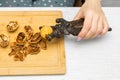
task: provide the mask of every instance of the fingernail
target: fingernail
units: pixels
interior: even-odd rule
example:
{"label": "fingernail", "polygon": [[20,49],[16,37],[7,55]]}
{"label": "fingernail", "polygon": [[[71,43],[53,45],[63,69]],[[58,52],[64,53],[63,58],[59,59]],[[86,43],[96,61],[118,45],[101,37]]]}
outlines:
{"label": "fingernail", "polygon": [[77,37],[77,41],[80,41],[82,38],[81,37]]}

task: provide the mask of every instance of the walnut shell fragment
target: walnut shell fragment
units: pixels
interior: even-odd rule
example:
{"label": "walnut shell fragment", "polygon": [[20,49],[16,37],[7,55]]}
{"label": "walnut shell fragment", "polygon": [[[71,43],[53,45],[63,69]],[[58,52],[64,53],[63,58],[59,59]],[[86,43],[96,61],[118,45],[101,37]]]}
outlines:
{"label": "walnut shell fragment", "polygon": [[8,25],[7,24],[7,29],[9,32],[13,32],[17,30],[19,26],[17,21],[10,21]]}
{"label": "walnut shell fragment", "polygon": [[16,42],[20,45],[24,45],[26,41],[26,38],[25,33],[21,32],[20,32],[17,37]]}
{"label": "walnut shell fragment", "polygon": [[0,37],[0,46],[4,48],[8,46],[9,44],[9,37],[5,36],[7,35],[1,34]]}
{"label": "walnut shell fragment", "polygon": [[47,49],[47,45],[46,40],[42,39],[40,42],[40,45],[41,49],[46,50]]}
{"label": "walnut shell fragment", "polygon": [[39,43],[41,40],[42,39],[40,33],[38,32],[39,33],[35,33],[28,41],[30,44]]}
{"label": "walnut shell fragment", "polygon": [[7,55],[12,56],[14,56],[14,60],[17,61],[23,61],[27,55],[28,54],[27,49],[28,48],[22,45],[20,45],[15,42],[13,42],[13,44],[11,46],[11,52]]}
{"label": "walnut shell fragment", "polygon": [[46,50],[47,48],[46,40],[42,38],[40,32],[38,32],[34,33],[32,28],[30,27],[32,26],[27,25],[29,26],[26,26],[24,27],[26,34],[23,32],[18,33],[16,40],[16,42],[13,42],[12,46],[11,44],[11,53],[10,51],[9,56],[13,56],[15,62],[16,61],[24,61],[28,54],[29,55],[34,55],[38,54],[41,50],[41,49]]}
{"label": "walnut shell fragment", "polygon": [[28,46],[28,50],[29,54],[33,55],[34,54],[38,54],[40,52],[40,48],[38,44],[29,44]]}
{"label": "walnut shell fragment", "polygon": [[27,34],[27,38],[28,40],[33,36],[33,32],[34,32],[32,28],[30,28],[32,27],[28,25],[24,27],[25,30]]}

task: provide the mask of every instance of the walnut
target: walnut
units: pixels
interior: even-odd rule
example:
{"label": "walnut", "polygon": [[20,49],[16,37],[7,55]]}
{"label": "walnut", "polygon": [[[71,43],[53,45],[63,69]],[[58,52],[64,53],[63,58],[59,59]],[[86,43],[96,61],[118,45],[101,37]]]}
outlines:
{"label": "walnut", "polygon": [[5,36],[7,35],[1,34],[0,37],[0,46],[4,48],[8,46],[9,44],[9,37]]}
{"label": "walnut", "polygon": [[19,26],[17,21],[10,21],[8,25],[7,24],[7,29],[9,32],[13,32],[17,30]]}
{"label": "walnut", "polygon": [[49,26],[40,26],[39,29],[40,29],[40,33],[42,38],[46,39],[46,36],[52,33],[53,31],[53,29]]}

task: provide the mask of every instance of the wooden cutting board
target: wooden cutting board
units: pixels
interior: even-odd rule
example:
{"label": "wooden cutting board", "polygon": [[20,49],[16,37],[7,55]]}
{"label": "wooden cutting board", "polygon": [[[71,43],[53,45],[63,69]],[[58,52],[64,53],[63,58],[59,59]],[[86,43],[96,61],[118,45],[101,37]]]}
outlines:
{"label": "wooden cutting board", "polygon": [[[47,50],[41,50],[41,52],[39,54],[35,55],[28,55],[23,62],[19,61],[15,61],[14,62],[13,57],[8,56],[9,52],[11,51],[10,46],[10,45],[6,48],[1,48],[0,46],[0,75],[28,75],[51,74],[65,74],[66,70],[65,59],[64,39],[62,38],[60,39],[55,39],[50,42],[47,42]],[[55,20],[57,19],[55,18],[61,18],[62,16],[62,12],[60,11],[32,11],[34,12],[27,11],[21,12],[23,11],[14,12],[16,11],[3,11],[5,12],[0,12],[0,34],[5,34],[10,37],[10,42],[14,42],[18,33],[21,32],[26,32],[24,31],[24,27],[25,25],[29,25],[35,30],[33,31],[39,32],[39,26],[46,25],[51,26],[49,25],[54,25],[56,24]],[[11,33],[7,32],[7,30],[6,26],[9,22],[10,21],[18,21],[19,26],[18,30],[13,33]]]}

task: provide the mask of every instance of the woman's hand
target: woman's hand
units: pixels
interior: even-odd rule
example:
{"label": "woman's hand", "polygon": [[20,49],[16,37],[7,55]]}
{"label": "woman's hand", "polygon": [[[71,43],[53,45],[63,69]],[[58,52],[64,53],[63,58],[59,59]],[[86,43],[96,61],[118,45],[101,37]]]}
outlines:
{"label": "woman's hand", "polygon": [[108,28],[109,26],[106,18],[103,11],[102,10],[100,2],[100,0],[86,0],[86,1],[83,5],[78,13],[74,19],[76,20],[81,18],[85,18],[84,25],[83,23],[83,28],[79,34],[77,40],[80,41],[81,39],[85,39],[96,38],[94,37],[105,35],[108,30]]}

